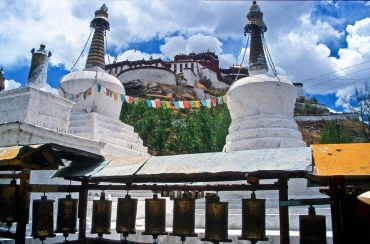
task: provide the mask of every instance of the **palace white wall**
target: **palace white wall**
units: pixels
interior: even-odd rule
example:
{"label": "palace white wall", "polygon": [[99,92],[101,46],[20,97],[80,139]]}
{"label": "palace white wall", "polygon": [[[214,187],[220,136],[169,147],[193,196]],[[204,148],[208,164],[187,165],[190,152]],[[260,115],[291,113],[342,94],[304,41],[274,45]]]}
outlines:
{"label": "palace white wall", "polygon": [[166,83],[172,85],[176,85],[176,75],[171,71],[167,69],[149,66],[145,66],[143,67],[130,69],[125,71],[120,74],[119,74],[117,78],[123,83],[134,80],[141,79],[139,80],[144,80],[150,82],[161,82]]}

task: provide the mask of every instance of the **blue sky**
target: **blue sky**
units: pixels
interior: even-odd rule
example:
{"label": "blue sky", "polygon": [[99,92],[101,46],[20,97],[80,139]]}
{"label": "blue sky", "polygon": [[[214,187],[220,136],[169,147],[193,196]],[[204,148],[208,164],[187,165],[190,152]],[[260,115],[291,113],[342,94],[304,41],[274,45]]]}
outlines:
{"label": "blue sky", "polygon": [[[209,50],[219,55],[221,67],[226,68],[241,61],[247,39],[243,35],[243,28],[246,22],[246,15],[252,1],[156,0],[97,1],[93,0],[77,1],[20,0],[20,1],[5,0],[0,2],[2,13],[0,20],[0,66],[4,67],[8,89],[25,85],[29,71],[32,48],[38,48],[41,43],[46,44],[46,50],[54,53],[49,62],[48,77],[49,91],[54,92],[62,76],[67,73],[77,59],[90,33],[89,25],[94,15],[94,11],[104,3],[108,6],[109,19],[111,28],[107,35],[110,62],[117,61],[154,58],[171,59],[178,53],[202,52]],[[345,99],[349,99],[353,93],[355,85],[361,86],[365,79],[370,79],[370,53],[370,2],[364,1],[257,1],[264,15],[264,20],[268,28],[265,37],[274,63],[279,74],[289,77],[292,82],[302,82],[307,96],[315,97],[334,111],[344,111]],[[84,66],[89,45],[75,68],[81,70]],[[242,66],[248,66],[248,54]]]}

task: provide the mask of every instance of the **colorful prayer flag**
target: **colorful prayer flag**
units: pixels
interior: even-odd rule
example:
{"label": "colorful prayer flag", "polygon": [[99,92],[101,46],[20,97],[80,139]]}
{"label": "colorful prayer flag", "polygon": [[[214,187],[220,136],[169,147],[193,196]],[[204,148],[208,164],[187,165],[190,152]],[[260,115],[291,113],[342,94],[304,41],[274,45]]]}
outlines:
{"label": "colorful prayer flag", "polygon": [[91,96],[92,95],[92,91],[91,86],[90,88],[86,90],[86,94],[87,96]]}
{"label": "colorful prayer flag", "polygon": [[117,101],[118,101],[118,92],[113,92],[114,100]]}
{"label": "colorful prayer flag", "polygon": [[212,98],[211,100],[212,106],[216,106],[217,105],[217,101],[216,98]]}
{"label": "colorful prayer flag", "polygon": [[179,101],[178,104],[179,102],[179,107],[182,108],[184,108],[184,104],[183,101]]}
{"label": "colorful prayer flag", "polygon": [[177,101],[173,101],[173,105],[177,108],[181,107],[179,106],[179,102]]}
{"label": "colorful prayer flag", "polygon": [[98,88],[98,92],[100,92],[102,87],[100,84],[97,84]]}
{"label": "colorful prayer flag", "polygon": [[212,106],[212,104],[211,99],[208,99],[206,100],[207,104],[207,108],[211,108]]}
{"label": "colorful prayer flag", "polygon": [[166,109],[166,102],[165,101],[161,101],[161,107],[164,109]]}
{"label": "colorful prayer flag", "polygon": [[124,94],[120,94],[120,96],[121,102],[125,102],[125,95]]}
{"label": "colorful prayer flag", "polygon": [[83,92],[83,96],[84,100],[86,100],[87,92],[85,92],[87,91]]}
{"label": "colorful prayer flag", "polygon": [[110,92],[109,96],[112,97],[113,93],[113,91],[111,89]]}
{"label": "colorful prayer flag", "polygon": [[200,107],[200,102],[198,101],[194,101],[195,107],[198,108]]}
{"label": "colorful prayer flag", "polygon": [[156,101],[155,100],[151,100],[152,106],[154,108],[156,108]]}
{"label": "colorful prayer flag", "polygon": [[133,97],[132,96],[128,96],[128,100],[129,104],[132,104],[133,102]]}
{"label": "colorful prayer flag", "polygon": [[195,105],[194,101],[189,101],[189,104],[192,109],[193,107],[194,109]]}
{"label": "colorful prayer flag", "polygon": [[146,100],[148,107],[152,107],[152,101],[150,100]]}
{"label": "colorful prayer flag", "polygon": [[108,97],[110,94],[110,90],[107,88],[105,88],[106,94]]}
{"label": "colorful prayer flag", "polygon": [[184,108],[189,108],[189,102],[188,101],[184,101],[183,104],[184,104]]}
{"label": "colorful prayer flag", "polygon": [[200,100],[200,101],[202,105],[203,106],[207,106],[207,104],[206,100]]}
{"label": "colorful prayer flag", "polygon": [[223,104],[223,102],[222,97],[217,97],[217,103],[219,104]]}
{"label": "colorful prayer flag", "polygon": [[223,97],[222,95],[223,102],[226,103],[227,103],[227,96],[225,94]]}
{"label": "colorful prayer flag", "polygon": [[166,101],[165,104],[166,102],[166,107],[169,108],[171,108],[171,104],[170,101]]}
{"label": "colorful prayer flag", "polygon": [[140,103],[138,102],[138,98],[136,96],[133,100],[134,105],[135,104],[136,104]]}
{"label": "colorful prayer flag", "polygon": [[159,100],[154,101],[156,102],[156,107],[159,108],[161,107],[161,101]]}

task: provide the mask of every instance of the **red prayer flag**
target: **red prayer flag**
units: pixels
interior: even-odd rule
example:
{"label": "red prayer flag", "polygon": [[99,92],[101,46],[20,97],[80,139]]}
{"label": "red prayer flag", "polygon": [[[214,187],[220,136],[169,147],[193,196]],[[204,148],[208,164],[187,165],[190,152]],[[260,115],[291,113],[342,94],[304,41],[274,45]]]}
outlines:
{"label": "red prayer flag", "polygon": [[211,100],[212,104],[212,106],[216,106],[217,104],[217,99],[216,98],[212,98]]}
{"label": "red prayer flag", "polygon": [[184,101],[183,104],[184,104],[184,108],[189,108],[189,102],[188,101]]}
{"label": "red prayer flag", "polygon": [[131,104],[133,103],[133,97],[131,96],[129,96],[129,102],[128,100],[129,104]]}
{"label": "red prayer flag", "polygon": [[154,101],[156,102],[156,107],[159,108],[161,107],[161,101],[159,100]]}

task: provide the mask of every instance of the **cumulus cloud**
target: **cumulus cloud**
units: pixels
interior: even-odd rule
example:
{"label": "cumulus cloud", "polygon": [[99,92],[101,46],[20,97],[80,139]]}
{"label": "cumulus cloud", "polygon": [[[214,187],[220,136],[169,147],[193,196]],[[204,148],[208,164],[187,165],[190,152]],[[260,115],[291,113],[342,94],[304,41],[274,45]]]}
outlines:
{"label": "cumulus cloud", "polygon": [[5,80],[5,90],[10,90],[18,88],[21,86],[21,83],[17,82],[13,80]]}
{"label": "cumulus cloud", "polygon": [[45,89],[47,93],[48,92],[56,95],[58,95],[58,89],[54,88],[53,88],[48,84],[47,83],[45,88],[47,89]]}
{"label": "cumulus cloud", "polygon": [[192,52],[199,53],[208,51],[215,52],[216,55],[222,52],[222,43],[217,38],[212,36],[207,36],[199,33],[197,34],[186,38],[182,36],[178,36],[170,37],[165,39],[165,44],[160,47],[161,52],[167,57],[171,58],[180,53],[188,54]]}

